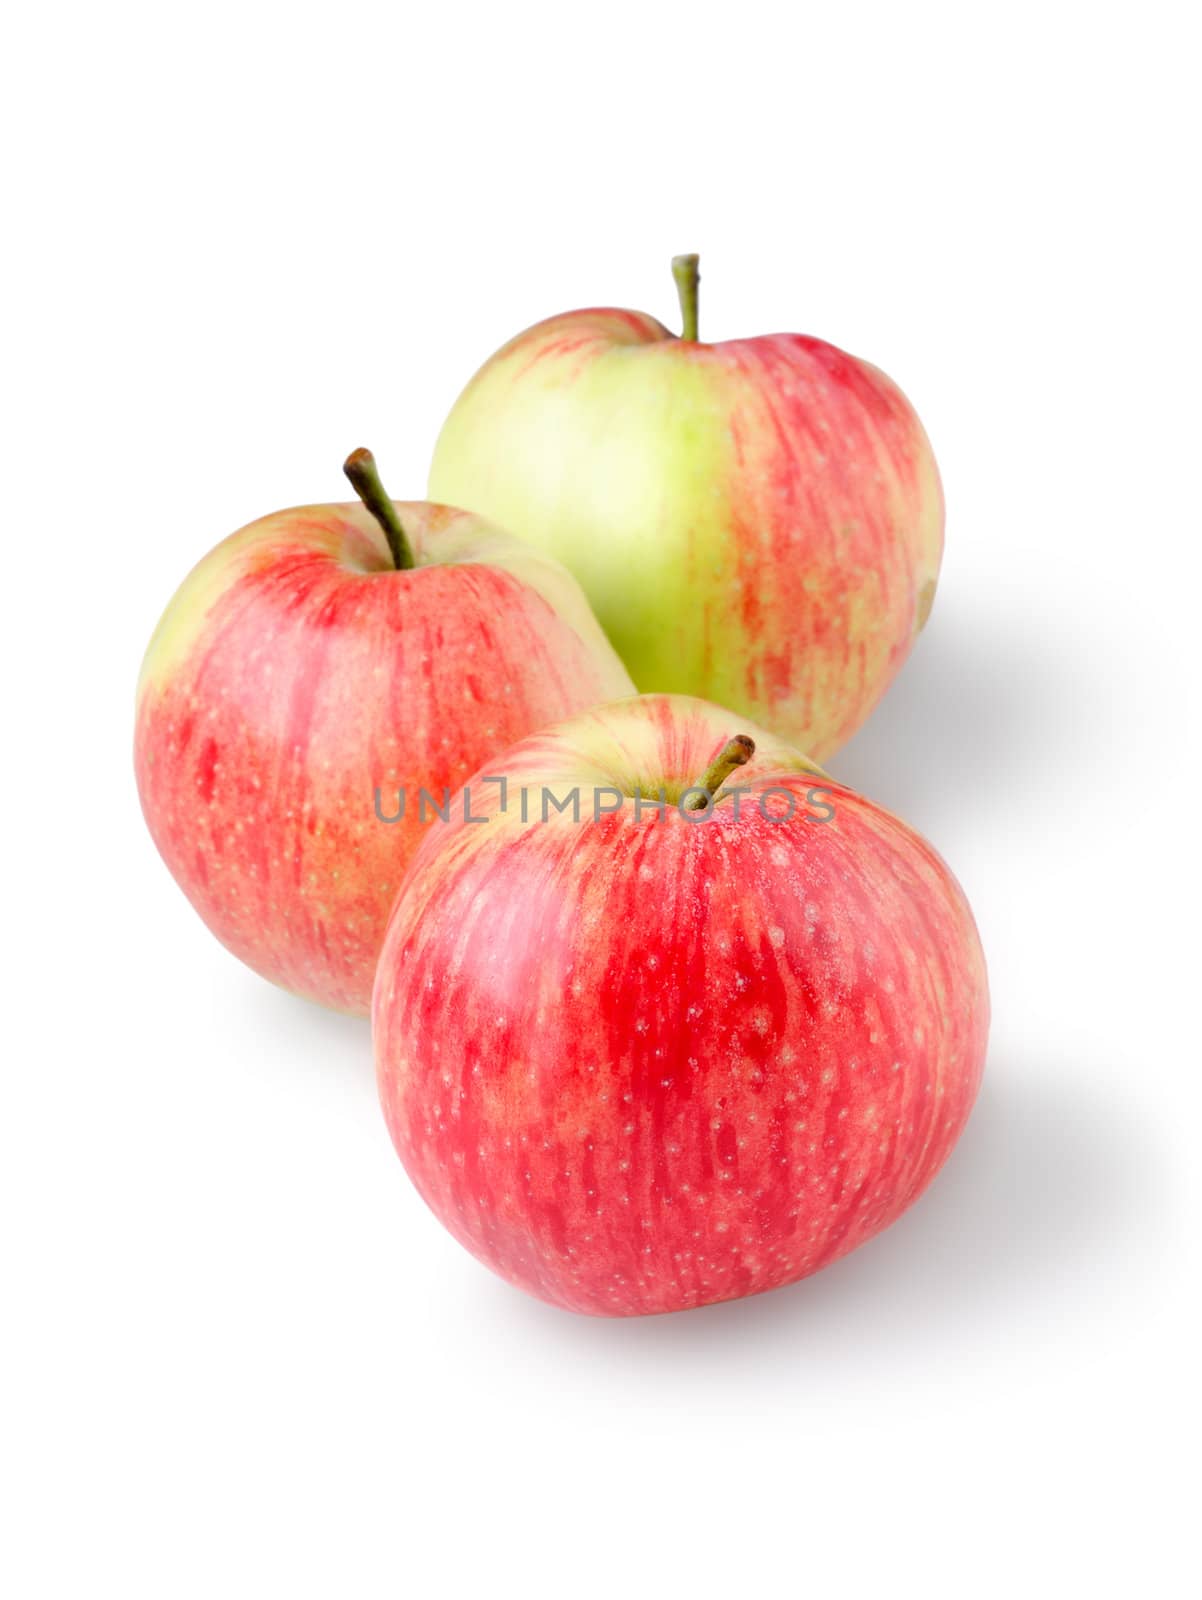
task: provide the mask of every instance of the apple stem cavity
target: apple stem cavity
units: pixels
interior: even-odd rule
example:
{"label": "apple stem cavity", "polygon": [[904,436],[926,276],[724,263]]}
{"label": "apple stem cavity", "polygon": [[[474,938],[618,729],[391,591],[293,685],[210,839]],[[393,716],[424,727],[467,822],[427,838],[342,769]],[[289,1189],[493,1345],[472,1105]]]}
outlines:
{"label": "apple stem cavity", "polygon": [[411,570],[416,564],[413,550],[395,505],[384,489],[373,454],[365,447],[352,452],[344,463],[343,470],[366,508],[383,529],[396,570],[401,571]]}
{"label": "apple stem cavity", "polygon": [[698,795],[689,802],[688,810],[703,810],[711,803],[717,791],[734,770],[746,764],[756,751],[754,741],[748,736],[740,734],[731,738],[719,752],[696,787],[705,791],[705,796]]}
{"label": "apple stem cavity", "polygon": [[672,270],[677,289],[682,318],[681,340],[685,342],[698,342],[699,290],[700,277],[699,268],[699,257],[696,253],[675,256],[672,261]]}

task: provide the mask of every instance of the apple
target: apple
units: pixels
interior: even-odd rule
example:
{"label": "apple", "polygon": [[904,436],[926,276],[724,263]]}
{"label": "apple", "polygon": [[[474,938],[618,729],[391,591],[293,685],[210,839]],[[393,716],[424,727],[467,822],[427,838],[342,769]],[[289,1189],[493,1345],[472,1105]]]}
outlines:
{"label": "apple", "polygon": [[935,851],[901,821],[835,781],[770,733],[697,698],[652,695],[593,709],[524,739],[468,786],[468,805],[423,841],[391,915],[372,1000],[380,1099],[397,1152],[429,1206],[459,1241],[505,1279],[562,1308],[608,1316],[666,1312],[765,1291],[814,1273],[886,1228],[924,1191],[960,1135],[981,1079],[988,1023],[987,976],[973,918],[956,881]]}
{"label": "apple", "polygon": [[572,569],[640,690],[698,694],[748,715],[820,760],[835,750],[864,722],[901,665],[931,608],[942,554],[943,500],[936,464],[918,417],[896,386],[877,369],[814,337],[784,334],[710,344],[698,340],[698,258],[674,260],[685,325],[679,339],[648,314],[596,308],[554,317],[515,337],[483,366],[454,405],[436,444],[428,491],[509,526]]}
{"label": "apple", "polygon": [[628,676],[600,630],[575,580],[559,565],[480,519],[445,506],[388,500],[368,451],[356,451],[345,466],[364,503],[307,506],[267,516],[229,537],[199,563],[171,600],[149,644],[137,689],[135,752],[137,785],[149,829],[167,865],[207,925],[234,954],[275,983],[336,1009],[365,1014],[385,925],[401,876],[422,834],[439,821],[447,797],[480,765],[530,730],[597,702],[634,692]]}

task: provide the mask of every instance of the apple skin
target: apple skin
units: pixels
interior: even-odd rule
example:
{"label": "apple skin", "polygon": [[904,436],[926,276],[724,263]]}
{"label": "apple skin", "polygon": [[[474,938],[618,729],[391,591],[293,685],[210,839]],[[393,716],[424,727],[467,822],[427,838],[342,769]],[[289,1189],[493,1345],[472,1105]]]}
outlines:
{"label": "apple skin", "polygon": [[[956,881],[935,851],[899,820],[827,777],[782,742],[717,707],[686,697],[649,696],[593,710],[522,740],[494,769],[509,787],[469,785],[472,813],[490,820],[435,829],[419,849],[390,919],[372,1001],[379,1093],[394,1146],[428,1205],[461,1243],[508,1281],[560,1307],[609,1317],[674,1311],[769,1290],[814,1273],[886,1228],[925,1190],[962,1131],[982,1075],[989,1010],[984,962],[972,916]],[[734,779],[752,793],[717,797],[705,821],[632,807],[592,820],[594,788],[678,794],[737,732],[756,740],[756,754]],[[543,785],[563,801],[574,786],[583,792],[581,823],[540,804]]]}
{"label": "apple skin", "polygon": [[[561,567],[473,516],[431,504],[395,502],[410,536],[418,564],[398,572],[374,517],[359,503],[303,507],[263,518],[225,540],[196,567],[170,602],[147,650],[136,697],[135,770],[143,811],[160,854],[206,924],[233,953],[269,980],[332,1008],[365,1015],[385,924],[402,874],[422,834],[439,821],[429,807],[422,825],[417,792],[423,785],[438,803],[480,765],[530,730],[597,702],[633,692],[628,676],[602,634],[575,580]],[[387,825],[376,817],[396,814],[400,788],[406,789],[405,816]]]}
{"label": "apple skin", "polygon": [[513,528],[573,570],[640,690],[690,693],[733,707],[821,760],[845,743],[870,713],[902,664],[932,605],[942,552],[944,511],[939,475],[926,435],[905,397],[881,371],[816,338],[786,334],[709,344],[677,338],[650,315],[595,308],[546,320],[513,339],[485,364],[455,403],[436,444],[428,491]]}

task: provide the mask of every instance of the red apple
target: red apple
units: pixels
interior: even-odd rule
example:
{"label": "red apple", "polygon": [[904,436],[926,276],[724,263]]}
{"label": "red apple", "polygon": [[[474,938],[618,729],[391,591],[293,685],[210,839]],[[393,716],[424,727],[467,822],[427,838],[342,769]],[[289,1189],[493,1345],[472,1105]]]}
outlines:
{"label": "red apple", "polygon": [[196,567],[170,602],[151,641],[138,686],[135,749],[137,783],[146,820],[167,865],[208,926],[228,948],[267,979],[332,1007],[365,1013],[387,916],[408,859],[447,797],[476,768],[534,727],[633,689],[575,582],[562,567],[475,517],[440,505],[388,501],[367,452],[355,452],[346,469],[366,503],[308,506],[261,518],[223,542]]}
{"label": "red apple", "polygon": [[[457,818],[426,837],[397,900],[382,952],[372,1006],[379,1088],[393,1142],[425,1200],[457,1239],[504,1278],[557,1305],[602,1316],[665,1312],[774,1289],[820,1269],[887,1227],[924,1191],[961,1133],[981,1079],[988,1020],[986,974],[972,915],[955,880],[934,850],[899,820],[832,780],[772,735],[698,699],[654,695],[598,708],[526,738],[468,786],[474,825]],[[666,809],[648,804],[663,789]]]}
{"label": "red apple", "polygon": [[935,461],[919,419],[899,389],[880,370],[816,338],[788,333],[709,344],[697,338],[697,257],[675,261],[684,317],[682,338],[643,313],[597,308],[554,317],[518,335],[486,362],[458,399],[438,438],[428,492],[508,525],[573,570],[639,689],[701,695],[745,714],[822,760],[860,727],[901,666],[933,603],[943,544],[943,499]]}

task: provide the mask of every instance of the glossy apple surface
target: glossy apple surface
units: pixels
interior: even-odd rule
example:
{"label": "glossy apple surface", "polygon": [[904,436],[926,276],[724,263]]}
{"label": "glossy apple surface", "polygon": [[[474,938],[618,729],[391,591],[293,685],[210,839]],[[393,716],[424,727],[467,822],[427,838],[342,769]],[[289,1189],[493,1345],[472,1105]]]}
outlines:
{"label": "glossy apple surface", "polygon": [[[455,1237],[502,1277],[559,1306],[604,1316],[664,1312],[764,1291],[811,1274],[883,1230],[924,1191],[960,1135],[981,1079],[989,1015],[985,969],[972,915],[955,880],[934,849],[896,818],[825,777],[788,746],[717,707],[685,697],[651,696],[593,710],[521,741],[495,769],[508,784],[470,784],[472,813],[488,821],[439,827],[425,839],[394,909],[380,962],[372,1008],[380,1098],[397,1151],[426,1201]],[[671,803],[704,774],[733,734],[751,734],[756,754],[715,793],[702,817]],[[664,786],[670,805],[661,813],[633,801]]]}
{"label": "glossy apple surface", "polygon": [[688,692],[733,707],[823,760],[862,724],[900,667],[931,607],[942,554],[943,500],[935,461],[921,423],[900,390],[879,370],[816,338],[788,333],[712,344],[674,336],[650,315],[599,308],[553,317],[513,339],[486,363],[456,402],[435,448],[429,492],[514,528],[572,569],[640,690]]}
{"label": "glossy apple surface", "polygon": [[419,804],[422,786],[438,805],[479,765],[534,728],[601,700],[633,691],[626,673],[604,639],[575,581],[559,566],[472,516],[437,505],[396,502],[416,556],[412,570],[396,570],[380,526],[361,504],[316,505],[264,517],[223,542],[192,571],[167,608],[147,651],[137,694],[135,759],[138,788],[148,826],[167,865],[210,929],[233,953],[271,981],[337,1009],[365,1013],[384,927],[402,874],[423,832],[438,823],[433,806]]}

